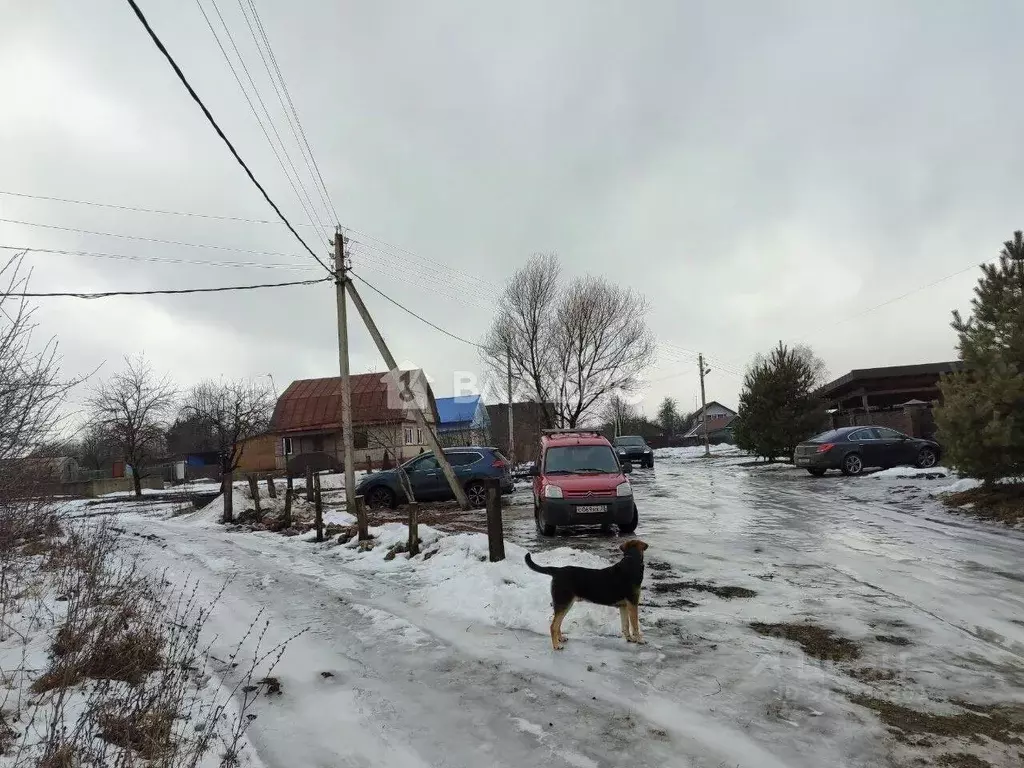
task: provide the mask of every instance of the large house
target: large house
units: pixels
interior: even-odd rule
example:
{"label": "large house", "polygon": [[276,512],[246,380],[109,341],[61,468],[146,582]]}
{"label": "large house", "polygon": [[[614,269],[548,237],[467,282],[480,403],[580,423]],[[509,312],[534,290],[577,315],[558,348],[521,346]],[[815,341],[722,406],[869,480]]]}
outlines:
{"label": "large house", "polygon": [[445,446],[488,445],[490,440],[490,419],[481,395],[469,395],[436,399],[439,420],[437,429],[439,442]]}
{"label": "large house", "polygon": [[[428,426],[438,423],[436,402],[422,371],[402,371],[400,376],[408,385],[407,391],[390,371],[351,375],[350,380],[355,468],[378,468],[387,463],[393,464],[417,455],[426,447],[427,441],[422,429],[418,427],[404,393],[411,392],[423,408]],[[301,470],[307,461],[317,468],[341,468],[345,459],[342,425],[341,377],[295,380],[279,398],[272,418],[270,432],[276,437],[275,460],[277,469],[293,471]]]}
{"label": "large house", "polygon": [[707,421],[707,432],[709,444],[733,443],[733,423],[737,416],[736,412],[716,401],[710,401],[705,406],[690,417],[683,434],[682,439],[684,445],[695,445],[704,442],[705,425]]}

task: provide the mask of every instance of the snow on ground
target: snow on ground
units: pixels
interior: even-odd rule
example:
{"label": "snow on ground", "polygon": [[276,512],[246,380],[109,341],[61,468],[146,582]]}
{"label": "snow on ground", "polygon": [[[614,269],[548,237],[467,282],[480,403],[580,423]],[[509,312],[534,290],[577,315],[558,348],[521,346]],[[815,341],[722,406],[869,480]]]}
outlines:
{"label": "snow on ground", "polygon": [[946,467],[938,466],[926,469],[906,466],[900,466],[869,473],[865,473],[865,476],[877,479],[906,478],[922,478],[931,479],[943,477],[948,477],[953,473]]}
{"label": "snow on ground", "polygon": [[[735,466],[741,455],[730,446],[715,446],[725,458],[702,460],[703,448],[659,450],[655,470],[637,470],[631,477],[641,515],[637,536],[649,542],[641,622],[649,645],[636,647],[621,640],[617,610],[577,604],[567,616],[567,650],[553,652],[546,634],[550,615],[549,578],[528,570],[521,558],[530,550],[539,564],[603,565],[616,561],[620,539],[588,533],[552,539],[537,536],[528,494],[517,494],[505,511],[506,561],[490,565],[485,536],[473,534],[446,535],[422,525],[423,555],[386,557],[408,537],[404,526],[392,523],[376,529],[373,549],[260,533],[248,535],[124,513],[119,524],[157,538],[141,542],[153,568],[197,576],[211,594],[230,579],[211,622],[215,655],[225,654],[258,610],[271,620],[266,642],[276,642],[309,628],[291,643],[277,671],[285,694],[261,706],[250,734],[266,765],[551,766],[863,766],[937,760],[942,753],[971,752],[997,766],[1013,755],[997,742],[948,741],[933,734],[917,747],[893,741],[873,711],[850,700],[859,693],[925,712],[956,712],[955,698],[983,704],[1024,704],[1024,603],[1019,574],[1024,535],[946,514],[919,476],[813,479],[801,472],[746,472]],[[790,639],[756,633],[750,622],[813,624],[850,641],[858,657],[815,659]]]}

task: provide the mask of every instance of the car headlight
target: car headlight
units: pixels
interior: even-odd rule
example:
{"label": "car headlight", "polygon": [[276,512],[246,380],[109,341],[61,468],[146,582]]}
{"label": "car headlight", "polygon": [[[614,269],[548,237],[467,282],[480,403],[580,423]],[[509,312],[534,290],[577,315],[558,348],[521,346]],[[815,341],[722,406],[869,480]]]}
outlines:
{"label": "car headlight", "polygon": [[651,453],[651,449],[649,447],[644,449],[644,453]]}
{"label": "car headlight", "polygon": [[632,490],[631,484],[627,481],[619,484],[616,488],[616,497],[629,497],[633,495]]}
{"label": "car headlight", "polygon": [[563,493],[561,488],[557,486],[549,484],[545,488],[544,494],[546,498],[555,498],[559,499],[563,498]]}
{"label": "car headlight", "polygon": [[626,449],[621,447],[617,449],[618,454],[619,453],[622,454],[626,453]]}

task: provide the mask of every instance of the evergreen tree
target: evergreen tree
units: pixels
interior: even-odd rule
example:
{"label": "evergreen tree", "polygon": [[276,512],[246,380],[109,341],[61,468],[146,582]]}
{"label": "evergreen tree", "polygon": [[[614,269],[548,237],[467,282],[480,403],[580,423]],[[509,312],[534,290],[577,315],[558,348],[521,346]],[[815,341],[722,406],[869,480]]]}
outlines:
{"label": "evergreen tree", "polygon": [[673,436],[680,422],[680,417],[676,400],[670,397],[665,397],[659,407],[657,421],[668,437]]}
{"label": "evergreen tree", "polygon": [[824,364],[805,346],[787,347],[781,343],[766,357],[758,356],[746,374],[739,402],[738,416],[734,433],[737,445],[759,456],[772,460],[780,456],[791,457],[797,444],[819,430],[824,420],[824,408],[814,393],[824,377]]}
{"label": "evergreen tree", "polygon": [[964,371],[944,377],[940,385],[944,402],[935,412],[940,437],[949,461],[959,472],[979,478],[989,485],[1001,477],[1024,477],[1024,236],[1017,230],[1013,239],[1005,242],[997,264],[984,264],[971,304],[971,316],[966,319],[954,310],[952,326],[959,336],[958,348]]}

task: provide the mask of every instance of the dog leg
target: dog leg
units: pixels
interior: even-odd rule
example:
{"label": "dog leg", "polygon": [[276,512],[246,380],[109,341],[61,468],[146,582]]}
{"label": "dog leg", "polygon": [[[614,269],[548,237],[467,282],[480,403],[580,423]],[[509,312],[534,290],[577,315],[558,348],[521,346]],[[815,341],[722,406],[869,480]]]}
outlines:
{"label": "dog leg", "polygon": [[633,636],[632,641],[639,644],[645,644],[646,642],[642,636],[639,624],[639,617],[638,613],[639,605],[630,603],[629,606],[629,616],[633,631],[632,634]]}
{"label": "dog leg", "polygon": [[550,630],[553,650],[562,650],[564,647],[564,642],[565,638],[561,631],[561,626],[565,616],[572,605],[572,602],[562,607],[556,609],[551,624]]}
{"label": "dog leg", "polygon": [[625,603],[619,605],[621,627],[623,636],[628,642],[632,642],[632,637],[629,622],[629,615],[627,611],[627,607]]}

